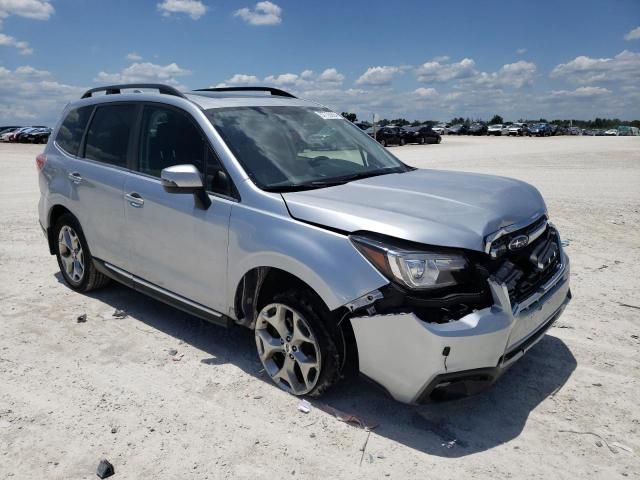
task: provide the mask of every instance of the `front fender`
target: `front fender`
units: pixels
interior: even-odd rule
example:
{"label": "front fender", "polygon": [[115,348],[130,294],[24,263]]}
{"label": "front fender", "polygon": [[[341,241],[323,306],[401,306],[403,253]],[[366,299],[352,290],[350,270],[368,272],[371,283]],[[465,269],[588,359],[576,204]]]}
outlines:
{"label": "front fender", "polygon": [[228,302],[231,311],[233,305],[236,288],[245,274],[252,269],[258,267],[271,267],[281,269],[297,277],[309,285],[322,299],[331,311],[389,283],[355,248],[347,236],[292,219],[285,210],[281,213],[277,213],[254,209],[243,205],[236,205],[232,210],[229,229]]}

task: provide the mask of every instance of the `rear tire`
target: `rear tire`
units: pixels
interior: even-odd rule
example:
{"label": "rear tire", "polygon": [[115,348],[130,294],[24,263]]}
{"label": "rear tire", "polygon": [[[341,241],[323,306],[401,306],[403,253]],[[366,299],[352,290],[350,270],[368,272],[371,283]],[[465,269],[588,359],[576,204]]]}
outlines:
{"label": "rear tire", "polygon": [[109,283],[110,279],[96,270],[89,248],[79,223],[73,215],[66,213],[57,220],[54,229],[54,238],[56,256],[61,273],[66,284],[73,290],[85,293],[102,287]]}
{"label": "rear tire", "polygon": [[338,350],[336,339],[338,327],[330,328],[333,324],[329,310],[309,289],[293,289],[281,294],[274,295],[261,309],[256,320],[255,335],[257,352],[265,370],[275,384],[280,388],[296,396],[319,396],[339,380],[343,357]]}

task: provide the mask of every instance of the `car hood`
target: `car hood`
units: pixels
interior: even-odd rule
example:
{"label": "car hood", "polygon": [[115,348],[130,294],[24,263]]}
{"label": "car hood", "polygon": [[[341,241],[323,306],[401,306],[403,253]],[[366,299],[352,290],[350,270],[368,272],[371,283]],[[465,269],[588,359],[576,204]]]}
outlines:
{"label": "car hood", "polygon": [[299,220],[347,232],[368,231],[424,244],[454,247],[483,251],[485,237],[509,225],[532,221],[547,210],[540,193],[533,186],[517,180],[502,177],[458,172],[419,169],[405,173],[384,175],[351,182],[343,185],[306,191],[282,193],[283,197],[292,216]]}

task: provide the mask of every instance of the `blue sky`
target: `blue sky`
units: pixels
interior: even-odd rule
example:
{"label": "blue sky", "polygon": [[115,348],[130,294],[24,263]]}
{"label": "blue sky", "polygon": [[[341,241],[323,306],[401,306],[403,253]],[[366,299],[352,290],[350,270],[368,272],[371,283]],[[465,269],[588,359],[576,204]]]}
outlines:
{"label": "blue sky", "polygon": [[640,119],[640,0],[503,2],[351,1],[297,1],[133,0],[0,0],[0,123],[52,123],[66,102],[79,96],[84,88],[123,81],[160,81],[187,88],[221,85],[271,84],[321,102],[337,110],[355,111],[363,118],[375,112],[384,117],[403,116],[410,119],[448,119],[457,115],[488,118],[496,112],[513,121],[519,118],[590,118],[601,116]]}

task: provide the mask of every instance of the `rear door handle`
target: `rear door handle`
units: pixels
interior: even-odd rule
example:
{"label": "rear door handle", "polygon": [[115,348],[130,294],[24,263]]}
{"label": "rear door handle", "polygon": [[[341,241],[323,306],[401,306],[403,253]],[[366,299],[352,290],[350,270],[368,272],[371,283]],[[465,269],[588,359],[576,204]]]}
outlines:
{"label": "rear door handle", "polygon": [[129,203],[132,207],[139,208],[141,208],[144,204],[144,200],[138,193],[134,192],[126,194],[125,193],[125,198]]}
{"label": "rear door handle", "polygon": [[68,178],[76,185],[81,183],[83,179],[81,175],[77,172],[73,172],[68,174]]}

